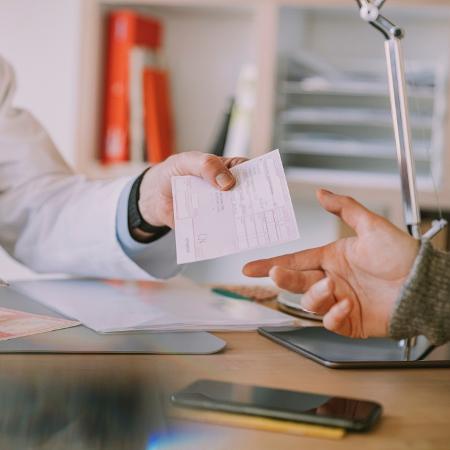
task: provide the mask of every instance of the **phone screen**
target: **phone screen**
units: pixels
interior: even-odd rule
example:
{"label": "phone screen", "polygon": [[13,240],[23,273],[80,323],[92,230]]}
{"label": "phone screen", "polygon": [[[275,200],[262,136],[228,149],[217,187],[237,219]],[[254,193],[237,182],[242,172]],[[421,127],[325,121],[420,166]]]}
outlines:
{"label": "phone screen", "polygon": [[200,380],[172,396],[173,403],[190,407],[253,415],[342,427],[353,430],[365,430],[375,423],[381,413],[381,405],[368,401],[293,391],[230,383],[207,380]]}

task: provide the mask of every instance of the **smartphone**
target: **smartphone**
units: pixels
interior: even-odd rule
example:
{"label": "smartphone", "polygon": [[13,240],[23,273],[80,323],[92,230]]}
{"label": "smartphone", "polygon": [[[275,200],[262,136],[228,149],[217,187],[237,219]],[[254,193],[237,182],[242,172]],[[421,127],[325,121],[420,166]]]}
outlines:
{"label": "smartphone", "polygon": [[172,395],[171,400],[173,404],[192,408],[243,414],[285,420],[344,428],[353,431],[366,431],[377,422],[382,412],[382,405],[369,401],[279,389],[275,389],[257,386],[245,385],[209,380],[198,380],[184,389]]}

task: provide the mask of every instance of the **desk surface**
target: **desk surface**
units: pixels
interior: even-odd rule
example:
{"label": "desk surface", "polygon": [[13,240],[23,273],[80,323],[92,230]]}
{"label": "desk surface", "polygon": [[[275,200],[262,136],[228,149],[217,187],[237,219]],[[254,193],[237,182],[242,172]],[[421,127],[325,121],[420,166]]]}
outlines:
{"label": "desk surface", "polygon": [[[228,342],[227,351],[212,356],[105,355],[0,355],[0,378],[5,375],[23,380],[24,384],[33,384],[36,377],[51,373],[61,379],[76,379],[94,377],[108,383],[111,377],[127,382],[137,379],[144,383],[156,377],[164,381],[165,387],[170,391],[178,389],[199,378],[207,378],[345,396],[358,397],[381,402],[384,407],[384,416],[380,424],[370,434],[352,434],[340,441],[331,441],[243,429],[233,429],[229,427],[188,424],[183,425],[208,432],[212,431],[216,437],[213,449],[230,449],[261,450],[309,448],[317,444],[321,450],[332,449],[434,449],[450,449],[450,369],[378,370],[330,370],[306,359],[252,332],[248,333],[221,333],[217,335]],[[178,444],[177,449],[184,448]]]}

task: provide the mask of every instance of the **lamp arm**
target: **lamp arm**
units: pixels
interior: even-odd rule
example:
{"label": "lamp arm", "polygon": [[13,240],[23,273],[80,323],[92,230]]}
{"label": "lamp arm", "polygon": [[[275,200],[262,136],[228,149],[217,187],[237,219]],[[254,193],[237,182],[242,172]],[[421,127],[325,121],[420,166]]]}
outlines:
{"label": "lamp arm", "polygon": [[389,92],[398,164],[400,173],[404,215],[404,220],[410,234],[417,239],[421,239],[420,225],[421,221],[420,209],[418,204],[417,193],[415,163],[412,149],[411,132],[406,82],[405,78],[404,61],[401,42],[404,36],[404,31],[379,13],[385,1],[356,0],[360,8],[360,14],[363,19],[382,33],[385,39],[385,50],[387,65]]}
{"label": "lamp arm", "polygon": [[[410,119],[409,115],[404,63],[401,41],[404,36],[404,31],[380,14],[380,10],[385,2],[384,0],[356,0],[360,9],[360,17],[382,33],[385,39],[385,50],[387,65],[389,92],[398,163],[400,173],[404,215],[404,220],[410,234],[417,240],[429,239],[447,226],[447,221],[442,218],[438,221],[434,221],[430,230],[422,237],[420,228],[421,218],[417,195],[415,163],[412,149]],[[415,344],[415,339],[408,339],[400,342],[403,347],[403,358],[409,361],[411,350]]]}
{"label": "lamp arm", "polygon": [[414,156],[412,151],[411,132],[407,97],[404,64],[401,42],[400,38],[392,37],[385,41],[385,49],[388,71],[388,77],[391,107],[393,121],[398,163],[400,173],[402,194],[403,198],[404,219],[410,233],[414,238],[419,239],[421,238],[420,228],[421,218],[417,197],[416,176]]}

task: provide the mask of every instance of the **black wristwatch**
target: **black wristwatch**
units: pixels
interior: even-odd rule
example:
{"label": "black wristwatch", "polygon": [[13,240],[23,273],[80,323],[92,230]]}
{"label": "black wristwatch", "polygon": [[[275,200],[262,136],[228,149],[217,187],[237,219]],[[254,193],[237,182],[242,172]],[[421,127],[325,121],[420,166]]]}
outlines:
{"label": "black wristwatch", "polygon": [[[170,227],[164,226],[154,226],[145,221],[139,209],[140,187],[143,179],[146,173],[150,168],[148,168],[134,181],[129,195],[128,204],[128,226],[131,236],[139,242],[145,243],[149,243],[161,238],[170,231]],[[152,234],[147,238],[141,238],[137,239],[133,231],[137,229],[147,234]]]}

